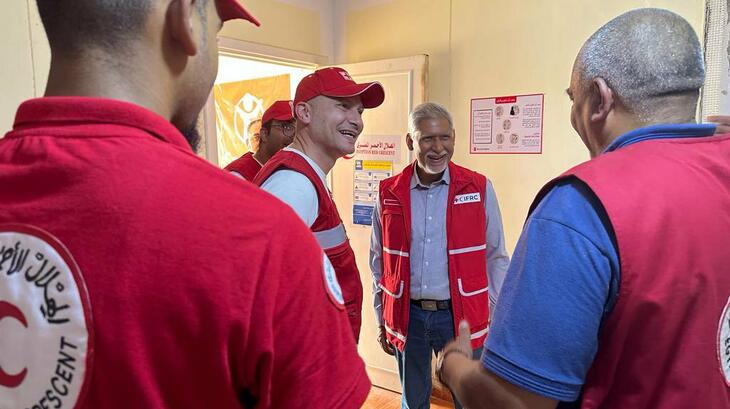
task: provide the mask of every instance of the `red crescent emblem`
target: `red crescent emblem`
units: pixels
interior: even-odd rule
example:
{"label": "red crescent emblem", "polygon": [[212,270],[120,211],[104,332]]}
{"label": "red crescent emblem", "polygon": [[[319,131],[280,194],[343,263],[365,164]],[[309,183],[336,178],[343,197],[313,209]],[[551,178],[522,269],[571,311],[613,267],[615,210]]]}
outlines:
{"label": "red crescent emblem", "polygon": [[[20,309],[13,305],[5,301],[0,301],[0,321],[4,318],[13,318],[19,322],[25,327],[27,328],[28,325],[25,317]],[[10,388],[14,388],[20,385],[27,375],[27,368],[24,368],[20,373],[13,375],[7,374],[0,366],[0,385]]]}

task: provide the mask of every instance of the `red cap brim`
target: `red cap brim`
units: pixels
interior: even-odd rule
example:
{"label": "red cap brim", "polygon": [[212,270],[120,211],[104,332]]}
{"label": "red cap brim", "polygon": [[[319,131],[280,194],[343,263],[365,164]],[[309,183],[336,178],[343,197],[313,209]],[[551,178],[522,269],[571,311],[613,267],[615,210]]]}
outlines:
{"label": "red cap brim", "polygon": [[370,82],[372,83],[355,84],[349,85],[334,89],[329,90],[322,92],[322,95],[333,97],[350,97],[359,95],[363,104],[363,107],[368,109],[377,107],[383,103],[385,96],[383,86],[378,82]]}
{"label": "red cap brim", "polygon": [[243,19],[248,21],[259,27],[261,23],[251,14],[236,0],[217,0],[216,3],[218,7],[219,15],[222,21],[226,21],[236,19]]}

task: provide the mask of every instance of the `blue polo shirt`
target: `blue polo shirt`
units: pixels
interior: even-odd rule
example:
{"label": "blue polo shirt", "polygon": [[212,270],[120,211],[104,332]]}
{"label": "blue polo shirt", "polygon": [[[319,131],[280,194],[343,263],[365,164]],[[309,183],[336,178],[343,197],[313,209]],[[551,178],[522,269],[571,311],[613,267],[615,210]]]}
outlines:
{"label": "blue polo shirt", "polygon": [[[502,378],[529,391],[563,402],[578,400],[586,375],[597,351],[601,322],[612,309],[619,287],[620,267],[615,236],[606,212],[595,194],[582,182],[575,178],[565,178],[550,190],[527,220],[513,255],[492,320],[482,360],[484,366]],[[715,124],[680,124],[676,125],[656,125],[636,129],[621,136],[608,146],[604,153],[647,140],[675,138],[705,137],[714,134]]]}

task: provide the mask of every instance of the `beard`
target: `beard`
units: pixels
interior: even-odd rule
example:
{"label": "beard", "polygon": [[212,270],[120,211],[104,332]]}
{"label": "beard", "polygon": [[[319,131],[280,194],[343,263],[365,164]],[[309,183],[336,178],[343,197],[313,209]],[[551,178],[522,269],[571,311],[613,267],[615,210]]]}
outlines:
{"label": "beard", "polygon": [[187,127],[179,130],[186,140],[194,153],[198,153],[199,148],[201,140],[202,139],[199,131],[198,130],[198,119],[196,118],[194,122]]}

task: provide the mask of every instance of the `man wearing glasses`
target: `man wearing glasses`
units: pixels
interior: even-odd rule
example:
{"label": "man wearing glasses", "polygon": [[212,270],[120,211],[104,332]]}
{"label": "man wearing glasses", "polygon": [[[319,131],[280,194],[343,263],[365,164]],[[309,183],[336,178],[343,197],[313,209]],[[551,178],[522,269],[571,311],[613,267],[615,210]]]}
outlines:
{"label": "man wearing glasses", "polygon": [[337,159],[355,151],[355,142],[363,129],[362,113],[365,109],[378,107],[384,101],[384,89],[378,82],[357,84],[344,69],[334,67],[317,70],[303,79],[297,87],[293,107],[297,128],[293,143],[276,154],[261,170],[255,178],[255,183],[291,206],[294,210],[311,229],[335,270],[337,280],[341,286],[341,295],[356,341],[359,337],[362,303],[362,286],[354,255],[335,204],[325,182],[326,175],[333,167]]}
{"label": "man wearing glasses", "polygon": [[[291,100],[281,100],[273,103],[264,113],[262,118],[259,132],[250,133],[252,144],[252,151],[248,152],[224,168],[230,172],[251,182],[263,165],[282,148],[292,143],[295,131],[295,123],[292,114]],[[250,125],[249,130],[253,129]]]}

